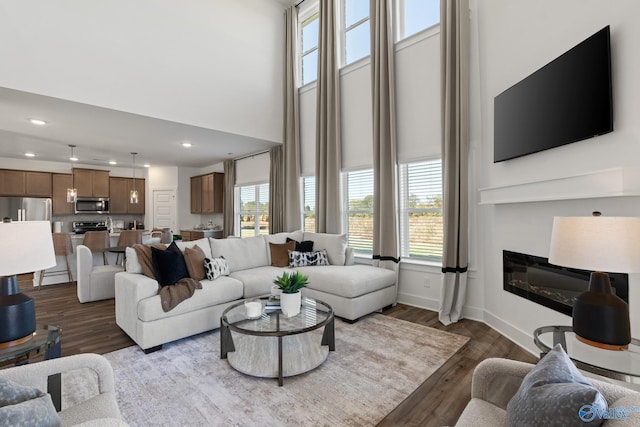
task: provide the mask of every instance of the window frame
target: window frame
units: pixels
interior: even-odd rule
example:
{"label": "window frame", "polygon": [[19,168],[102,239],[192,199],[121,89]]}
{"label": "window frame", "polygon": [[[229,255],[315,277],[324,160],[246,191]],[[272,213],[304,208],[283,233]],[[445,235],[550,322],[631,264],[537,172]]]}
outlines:
{"label": "window frame", "polygon": [[[416,255],[412,256],[410,247],[411,243],[409,221],[409,215],[416,213],[439,213],[441,218],[443,215],[443,208],[409,208],[409,168],[413,165],[434,162],[439,162],[439,176],[440,193],[439,195],[442,202],[443,195],[442,178],[442,158],[439,156],[416,160],[403,162],[398,164],[398,177],[399,199],[400,203],[398,215],[399,221],[399,232],[400,252],[402,261],[431,263],[441,265],[442,263],[443,241],[440,247],[440,256],[422,256]],[[438,194],[432,194],[431,197],[438,197]],[[443,238],[443,230],[440,233]]]}
{"label": "window frame", "polygon": [[303,62],[304,57],[313,52],[318,52],[319,46],[319,29],[318,32],[318,40],[316,40],[315,46],[303,52],[303,28],[305,24],[310,22],[315,19],[317,19],[319,24],[319,2],[307,0],[311,2],[305,7],[300,7],[298,10],[298,23],[297,46],[298,52],[297,56],[298,60],[298,79],[297,86],[302,87],[317,81],[317,71],[315,79],[307,82],[303,80],[304,75]]}
{"label": "window frame", "polygon": [[[349,173],[361,173],[370,172],[371,178],[372,196],[375,197],[374,193],[373,168],[359,168],[361,169],[346,170],[341,173],[341,181],[343,208],[342,216],[343,220],[343,230],[347,237],[347,245],[353,248],[355,256],[362,257],[371,258],[373,254],[373,238],[370,243],[371,249],[362,250],[355,245],[351,244],[349,228],[349,214],[370,214],[373,221],[373,205],[370,210],[361,209],[355,210],[350,210],[349,187]],[[373,232],[373,222],[372,224],[372,234]]]}
{"label": "window frame", "polygon": [[[307,217],[313,215],[314,219],[316,216],[315,198],[316,190],[315,179],[316,179],[315,175],[311,175],[307,176],[300,176],[301,204],[301,228],[303,232],[316,232],[316,227],[314,226],[313,230],[306,230],[306,223]],[[313,208],[308,211],[306,209],[306,205],[307,205],[305,196],[307,193],[305,185],[307,180],[313,179]]]}
{"label": "window frame", "polygon": [[[405,34],[406,25],[405,23],[406,9],[404,6],[407,0],[394,0],[393,10],[393,14],[394,34],[395,42],[398,43],[404,40],[409,39],[415,35],[423,33],[432,28],[440,26],[440,20],[433,24],[427,26],[413,33],[409,34]],[[440,3],[443,0],[439,0]]]}
{"label": "window frame", "polygon": [[[268,180],[267,182],[259,182],[252,184],[248,184],[235,187],[235,201],[235,234],[239,237],[253,237],[266,233],[261,233],[259,218],[264,215],[269,216],[269,194],[270,188]],[[242,200],[241,196],[243,188],[248,188],[253,186],[254,188],[255,211],[246,211],[242,210]],[[253,228],[254,234],[251,236],[243,236],[242,227],[242,215],[254,215]],[[260,188],[266,186],[266,212],[258,209],[263,203]],[[255,221],[257,217],[259,221]],[[269,219],[266,223],[269,224]],[[267,234],[269,232],[267,227]]]}
{"label": "window frame", "polygon": [[347,33],[366,22],[370,22],[371,11],[370,8],[367,16],[352,24],[347,27],[346,22],[346,0],[339,0],[340,6],[340,12],[338,18],[339,35],[340,41],[339,46],[340,64],[339,68],[343,68],[355,63],[370,56],[371,54],[371,44],[369,40],[369,50],[367,54],[351,62],[347,62],[347,51],[346,47],[347,39]]}

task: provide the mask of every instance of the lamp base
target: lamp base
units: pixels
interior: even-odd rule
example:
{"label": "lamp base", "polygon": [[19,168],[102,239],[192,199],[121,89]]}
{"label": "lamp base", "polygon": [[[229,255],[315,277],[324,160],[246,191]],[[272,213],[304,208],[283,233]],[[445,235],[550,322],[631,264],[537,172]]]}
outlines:
{"label": "lamp base", "polygon": [[628,345],[612,345],[598,342],[587,339],[576,334],[576,339],[579,341],[591,346],[608,350],[617,351],[622,351],[628,349]]}
{"label": "lamp base", "polygon": [[35,311],[35,307],[33,299],[24,294],[20,293],[17,278],[16,276],[4,276],[0,278],[0,345],[8,347],[9,346],[16,345],[30,339],[36,328]]}
{"label": "lamp base", "polygon": [[574,301],[573,308],[573,331],[584,343],[611,350],[624,350],[631,341],[629,314],[628,306],[626,302],[612,293],[608,274],[601,272],[591,272],[589,290],[577,296]]}

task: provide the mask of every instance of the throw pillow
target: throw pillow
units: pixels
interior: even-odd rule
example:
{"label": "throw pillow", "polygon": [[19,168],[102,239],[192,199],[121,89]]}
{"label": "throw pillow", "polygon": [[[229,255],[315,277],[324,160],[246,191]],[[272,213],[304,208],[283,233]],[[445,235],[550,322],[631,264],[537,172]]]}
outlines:
{"label": "throw pillow", "polygon": [[269,244],[271,256],[271,265],[278,267],[285,267],[289,265],[289,251],[293,251],[296,246],[296,242],[292,240],[287,243],[281,244],[275,244],[270,242]]}
{"label": "throw pillow", "polygon": [[61,421],[55,409],[50,395],[43,392],[37,389],[23,386],[7,379],[0,378],[0,425],[12,426],[25,425],[50,426],[61,426]]}
{"label": "throw pillow", "polygon": [[205,269],[205,273],[207,280],[215,280],[219,277],[229,275],[230,271],[227,263],[224,258],[220,257],[221,258],[205,258],[204,263]]}
{"label": "throw pillow", "polygon": [[313,250],[313,246],[314,242],[310,240],[307,240],[299,242],[289,238],[287,238],[287,242],[294,241],[295,243],[295,251],[302,252],[312,252]]}
{"label": "throw pillow", "polygon": [[165,250],[161,250],[151,246],[152,261],[156,278],[160,286],[167,286],[172,285],[179,281],[180,279],[189,277],[184,258],[177,245],[173,251],[170,246]]}
{"label": "throw pillow", "polygon": [[162,250],[166,249],[166,245],[162,244],[154,244],[150,246],[141,244],[134,244],[133,247],[136,253],[137,257],[142,273],[146,276],[156,280],[156,277],[152,259],[151,248],[154,247],[158,249]]}
{"label": "throw pillow", "polygon": [[536,366],[525,376],[518,391],[507,405],[507,422],[509,426],[582,426],[586,424],[593,426],[599,426],[604,421],[595,415],[597,410],[607,411],[607,404],[605,398],[578,370],[560,345],[558,344],[538,362]]}
{"label": "throw pillow", "polygon": [[314,266],[329,265],[327,251],[323,249],[319,251],[305,252],[293,251],[289,251],[289,267],[292,268],[307,266]]}
{"label": "throw pillow", "polygon": [[206,257],[204,252],[197,244],[191,248],[187,247],[184,251],[184,257],[189,275],[192,278],[199,281],[205,279],[205,274],[204,261]]}

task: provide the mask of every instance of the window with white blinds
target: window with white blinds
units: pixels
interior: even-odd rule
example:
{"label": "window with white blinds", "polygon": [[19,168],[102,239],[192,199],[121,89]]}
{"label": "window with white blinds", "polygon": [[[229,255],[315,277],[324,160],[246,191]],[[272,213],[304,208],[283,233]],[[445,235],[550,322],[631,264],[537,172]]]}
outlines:
{"label": "window with white blinds", "polygon": [[356,252],[368,254],[372,254],[373,232],[373,169],[345,172],[343,176],[343,194],[345,194],[345,219],[342,223],[347,224],[348,245],[353,248]]}
{"label": "window with white blinds", "polygon": [[267,183],[238,187],[238,206],[236,212],[238,212],[238,222],[240,229],[239,237],[251,237],[256,235],[269,233],[269,183]]}
{"label": "window with white blinds", "polygon": [[401,164],[399,181],[400,187],[400,229],[401,257],[406,258],[441,262],[443,250],[442,192],[442,171],[441,158],[427,161]]}
{"label": "window with white blinds", "polygon": [[315,176],[302,177],[302,192],[303,190],[302,199],[303,206],[302,213],[303,216],[302,221],[302,227],[303,231],[312,232],[316,232],[316,211],[315,202],[316,204],[315,195]]}

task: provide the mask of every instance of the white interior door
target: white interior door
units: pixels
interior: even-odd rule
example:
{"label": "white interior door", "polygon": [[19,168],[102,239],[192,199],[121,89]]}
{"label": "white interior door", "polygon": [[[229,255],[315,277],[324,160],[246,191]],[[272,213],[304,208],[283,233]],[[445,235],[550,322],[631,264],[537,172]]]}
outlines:
{"label": "white interior door", "polygon": [[153,227],[161,229],[164,228],[170,228],[172,232],[176,232],[176,225],[177,217],[176,210],[176,191],[172,189],[153,189]]}

